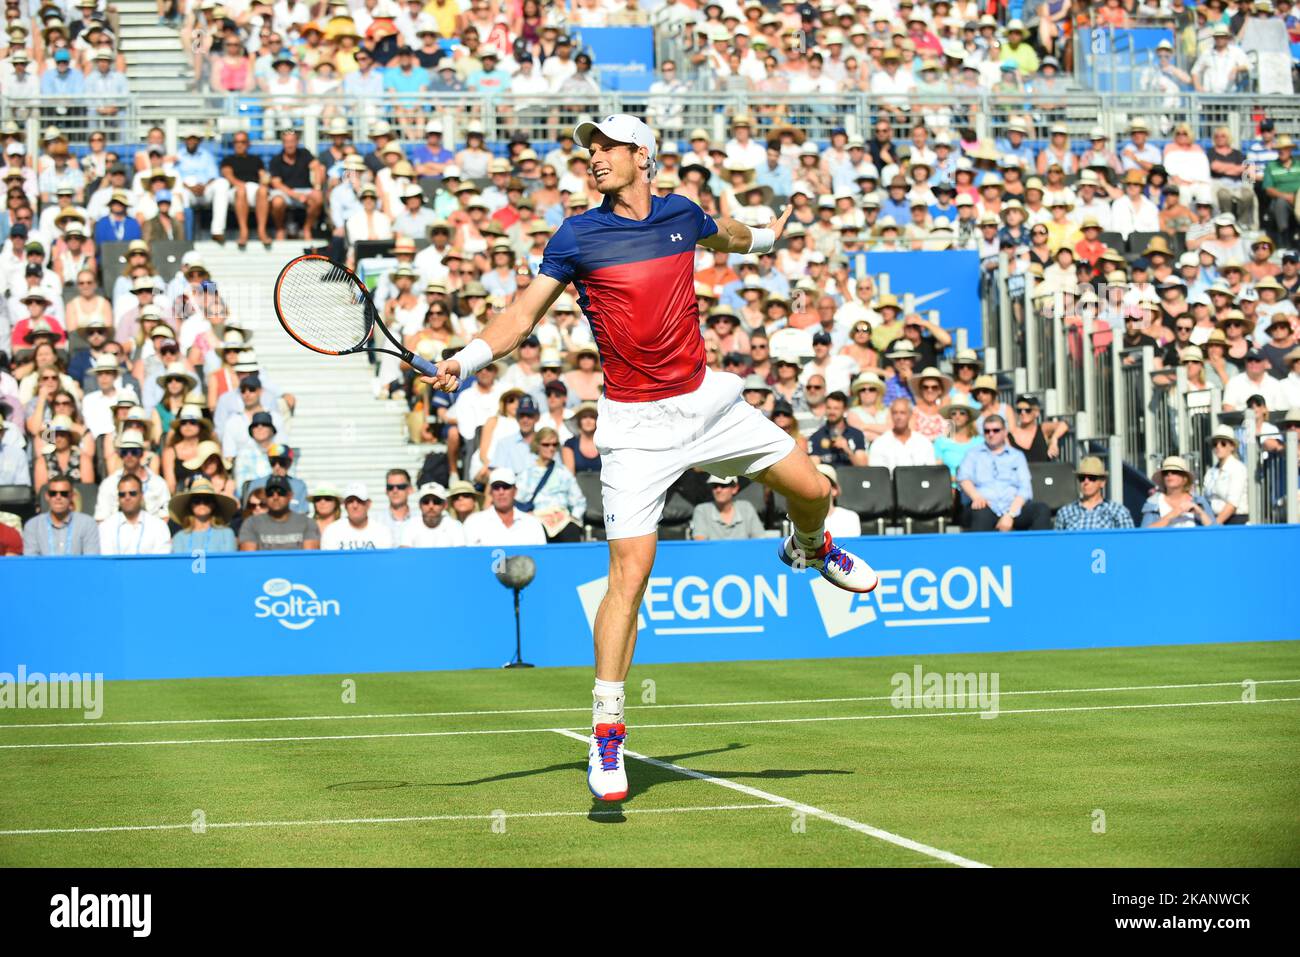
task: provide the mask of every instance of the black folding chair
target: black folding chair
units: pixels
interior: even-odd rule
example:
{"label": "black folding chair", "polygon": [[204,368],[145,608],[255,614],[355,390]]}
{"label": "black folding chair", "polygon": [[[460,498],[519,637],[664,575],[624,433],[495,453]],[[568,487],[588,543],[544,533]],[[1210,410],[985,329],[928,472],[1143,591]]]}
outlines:
{"label": "black folding chair", "polygon": [[768,491],[765,486],[758,482],[747,479],[742,479],[741,487],[735,498],[736,501],[747,501],[754,507],[761,522],[765,523],[768,509],[767,496]]}
{"label": "black folding chair", "polygon": [[687,538],[694,510],[694,506],[683,496],[676,493],[672,493],[665,504],[658,531],[658,539],[663,540],[682,540]]}
{"label": "black folding chair", "polygon": [[1099,241],[1103,246],[1116,251],[1123,255],[1127,249],[1127,243],[1123,235],[1117,232],[1105,231],[1099,235]]}
{"label": "black folding chair", "polygon": [[1151,240],[1156,237],[1164,238],[1172,249],[1173,243],[1169,236],[1161,232],[1134,232],[1129,234],[1127,249],[1130,257],[1142,256]]}
{"label": "black folding chair", "polygon": [[953,505],[953,498],[950,472],[945,466],[939,465],[923,466],[899,466],[894,469],[893,482],[898,511],[903,519],[906,533],[912,535],[915,521],[934,522],[939,533],[945,530]]}
{"label": "black folding chair", "polygon": [[583,518],[586,540],[596,540],[603,537],[604,531],[603,493],[599,472],[581,471],[576,474],[575,479],[586,500],[586,509]]}
{"label": "black folding chair", "polygon": [[16,515],[24,522],[36,514],[36,500],[31,486],[25,485],[0,485],[0,511],[10,512]]}
{"label": "black folding chair", "polygon": [[895,509],[894,488],[889,469],[882,467],[856,467],[850,466],[837,469],[840,488],[839,505],[854,512],[865,522],[875,522],[878,534],[883,534],[887,520],[892,517]]}
{"label": "black folding chair", "polygon": [[1053,514],[1062,507],[1077,499],[1076,486],[1076,478],[1073,466],[1066,462],[1048,462],[1044,463],[1030,463],[1031,480],[1034,500],[1048,507]]}

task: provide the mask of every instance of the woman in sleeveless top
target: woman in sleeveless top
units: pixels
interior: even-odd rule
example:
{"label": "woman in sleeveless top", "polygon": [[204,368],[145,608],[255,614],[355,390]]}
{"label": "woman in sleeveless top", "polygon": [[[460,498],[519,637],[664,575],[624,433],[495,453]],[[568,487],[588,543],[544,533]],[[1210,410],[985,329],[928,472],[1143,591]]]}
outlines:
{"label": "woman in sleeveless top", "polygon": [[152,412],[153,430],[159,437],[171,432],[173,420],[186,403],[186,397],[198,384],[197,378],[190,373],[180,363],[175,363],[156,379],[163,389],[163,395]]}
{"label": "woman in sleeveless top", "polygon": [[93,460],[88,450],[76,444],[76,425],[70,416],[58,415],[50,423],[49,430],[53,444],[46,446],[41,454],[36,456],[34,468],[34,490],[39,494],[51,476],[61,474],[68,476],[74,484],[94,481]]}
{"label": "woman in sleeveless top", "polygon": [[195,404],[183,407],[179,415],[173,419],[171,429],[165,441],[162,456],[162,474],[171,492],[186,488],[191,478],[199,472],[199,468],[189,468],[184,464],[198,453],[201,444],[212,439],[212,426],[203,413],[203,409]]}
{"label": "woman in sleeveless top", "polygon": [[1015,420],[1009,424],[1008,438],[1012,445],[1024,452],[1027,460],[1031,463],[1047,462],[1059,458],[1059,441],[1068,431],[1068,425],[1062,421],[1040,423],[1041,409],[1037,399],[1032,396],[1023,395],[1016,399],[1014,410]]}
{"label": "woman in sleeveless top", "polygon": [[574,411],[570,428],[576,433],[574,437],[565,442],[561,452],[565,468],[573,475],[583,472],[599,472],[601,466],[599,452],[594,441],[598,411],[595,402],[585,402]]}

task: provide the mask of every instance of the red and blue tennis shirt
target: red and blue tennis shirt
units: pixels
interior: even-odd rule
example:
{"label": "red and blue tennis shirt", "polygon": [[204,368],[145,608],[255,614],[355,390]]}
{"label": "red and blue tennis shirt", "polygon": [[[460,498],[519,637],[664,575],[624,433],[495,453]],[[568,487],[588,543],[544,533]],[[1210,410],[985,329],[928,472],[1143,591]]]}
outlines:
{"label": "red and blue tennis shirt", "polygon": [[645,402],[693,392],[705,376],[706,358],[694,288],[694,260],[696,243],[718,232],[716,222],[690,199],[675,194],[651,198],[650,216],[640,222],[620,216],[611,211],[609,197],[600,207],[566,219],[548,242],[539,272],[563,284],[574,283],[578,291],[578,303],[589,322],[601,356],[606,397],[621,402]]}

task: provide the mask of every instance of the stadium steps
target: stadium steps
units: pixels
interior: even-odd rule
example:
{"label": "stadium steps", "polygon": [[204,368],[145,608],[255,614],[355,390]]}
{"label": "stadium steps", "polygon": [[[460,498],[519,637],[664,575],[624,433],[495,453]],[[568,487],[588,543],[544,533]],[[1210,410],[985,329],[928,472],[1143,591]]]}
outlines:
{"label": "stadium steps", "polygon": [[276,320],[272,301],[274,283],[283,264],[303,250],[300,240],[276,243],[270,253],[254,240],[242,253],[232,241],[222,246],[210,240],[195,244],[235,313],[250,324],[259,364],[279,387],[295,395],[297,406],[285,442],[300,452],[296,473],[311,486],[322,482],[338,486],[360,479],[368,483],[372,500],[382,500],[384,471],[391,467],[407,467],[414,477],[430,446],[410,445],[406,440],[406,403],[375,399],[373,369],[362,355],[337,358],[312,353],[290,339]]}
{"label": "stadium steps", "polygon": [[[192,81],[192,69],[182,45],[178,28],[158,25],[155,0],[117,0],[120,22],[120,48],[127,61],[127,73],[132,93],[136,95],[138,113],[144,124],[151,125],[168,115],[177,115],[184,122],[189,111],[175,101],[174,94],[189,92]],[[170,94],[171,98],[160,99],[150,94]]]}

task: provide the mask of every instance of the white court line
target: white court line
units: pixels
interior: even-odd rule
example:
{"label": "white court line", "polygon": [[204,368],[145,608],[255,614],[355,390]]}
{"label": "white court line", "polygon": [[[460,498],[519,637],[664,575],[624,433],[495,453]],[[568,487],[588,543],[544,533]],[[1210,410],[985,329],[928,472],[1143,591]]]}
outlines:
{"label": "white court line", "polygon": [[[511,819],[604,816],[617,816],[625,814],[668,814],[752,810],[771,810],[776,806],[766,803],[672,808],[654,808],[596,809],[585,811],[514,812],[500,814],[446,815],[309,820],[286,820],[227,822],[209,822],[204,826],[208,830],[280,827],[329,826]],[[177,824],[103,826],[87,827],[15,829],[0,830],[0,836],[14,836],[183,830],[194,830],[193,822]]]}
{"label": "white court line", "polygon": [[[662,769],[700,780],[769,802],[776,806],[798,811],[806,815],[816,817],[849,829],[875,838],[960,867],[973,868],[985,868],[989,866],[858,821],[727,779],[644,755],[624,748],[626,756]],[[554,729],[557,733],[587,744],[590,737],[565,729]]]}
{"label": "white court line", "polygon": [[[534,714],[587,713],[591,706],[578,707],[430,712],[343,714],[335,715],[135,720],[117,721],[91,720],[39,723],[0,724],[0,731],[53,728],[86,727],[192,725],[318,721],[331,721],[490,716]],[[1158,690],[1177,690],[1214,687],[1241,687],[1243,680],[1251,680],[1257,685],[1300,683],[1300,678],[1287,679],[1248,679],[1199,683],[1009,691],[1000,691],[1000,697]],[[892,700],[894,695],[762,700],[702,703],[673,703],[627,708],[629,714],[668,709],[714,708],[871,702]]]}
{"label": "white court line", "polygon": [[[583,731],[587,727],[575,727],[567,729],[541,728],[443,731],[235,738],[11,744],[0,745],[0,750],[167,746],[218,744],[279,743],[407,738],[419,738],[546,733],[568,730]],[[936,710],[927,712],[821,717],[729,720],[721,721],[638,724],[637,730],[735,726],[743,725],[782,724],[975,716],[986,714],[981,710]],[[999,709],[995,715],[1107,711],[1275,703],[1300,701],[1300,696],[1247,702],[1237,699],[1215,701],[1066,707],[1027,709]]]}

